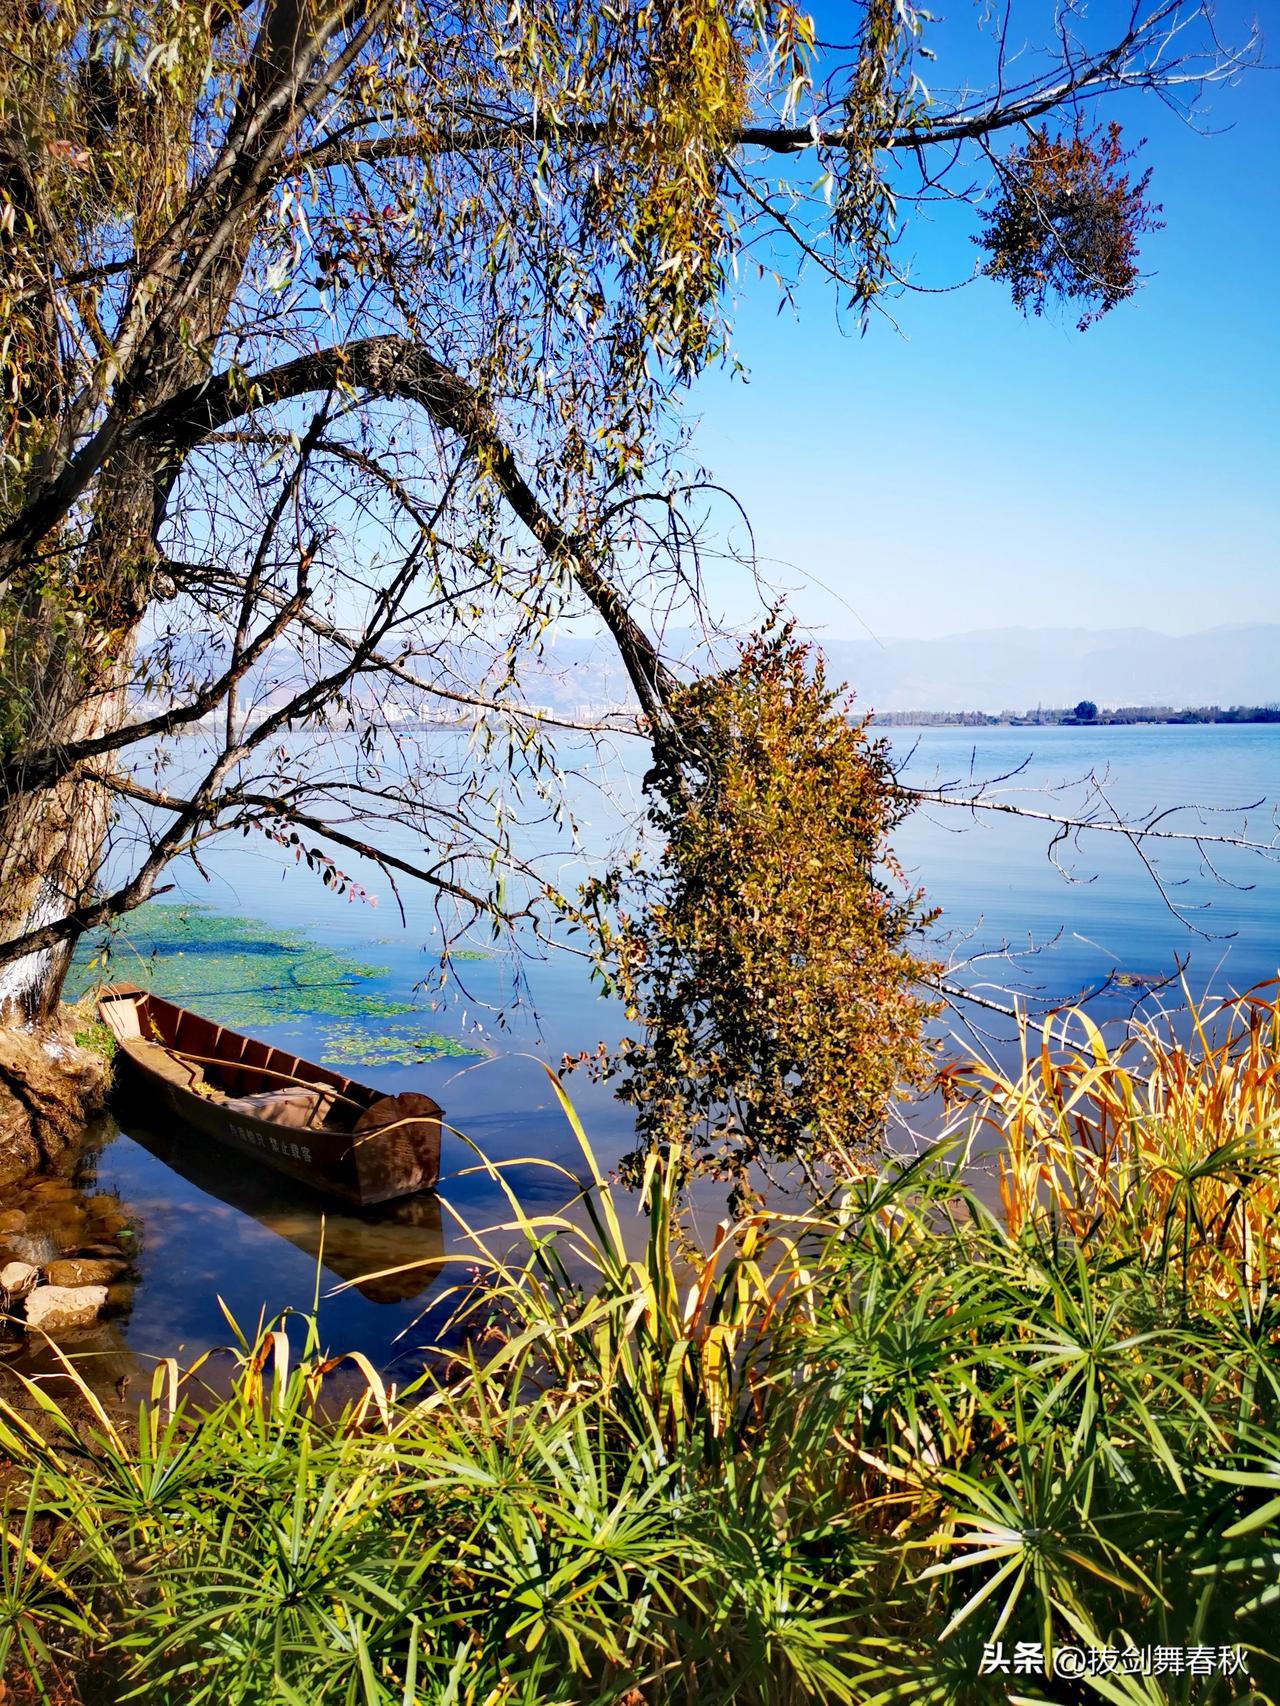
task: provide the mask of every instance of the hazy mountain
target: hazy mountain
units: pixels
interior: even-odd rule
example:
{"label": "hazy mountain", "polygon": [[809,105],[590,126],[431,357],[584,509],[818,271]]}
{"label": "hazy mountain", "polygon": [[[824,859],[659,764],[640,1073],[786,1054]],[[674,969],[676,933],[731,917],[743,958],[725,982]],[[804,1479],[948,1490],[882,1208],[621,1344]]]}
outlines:
{"label": "hazy mountain", "polygon": [[[1146,629],[1045,629],[1009,628],[973,631],[935,639],[820,639],[831,681],[848,681],[862,707],[882,711],[1016,711],[1068,706],[1087,698],[1106,708],[1121,705],[1263,705],[1280,702],[1280,625],[1226,625],[1188,636],[1170,636]],[[623,701],[627,682],[615,655],[605,643],[562,634],[549,649],[544,669],[528,681],[528,696],[564,704],[575,699]],[[669,656],[691,660],[699,652],[690,635],[668,633],[663,648]],[[726,659],[730,649],[722,644],[718,653]]]}
{"label": "hazy mountain", "polygon": [[[1126,705],[1201,706],[1280,704],[1280,625],[1226,625],[1188,636],[1170,636],[1144,629],[990,629],[927,640],[820,638],[832,683],[849,682],[861,708],[879,711],[1023,711],[1070,706],[1086,698],[1105,708]],[[538,662],[530,662],[521,672],[522,699],[575,717],[631,700],[627,680],[614,648],[602,638],[568,632],[558,635]],[[298,685],[297,659],[288,647],[276,646],[257,665],[248,684],[254,698],[277,702]],[[705,647],[690,634],[667,633],[663,651],[687,667],[707,663]],[[722,663],[731,659],[733,646],[721,641],[715,649]],[[419,697],[406,690],[405,701]]]}
{"label": "hazy mountain", "polygon": [[1087,698],[1101,705],[1262,705],[1280,701],[1280,625],[1226,625],[1188,636],[1170,636],[1143,629],[999,629],[970,632],[931,640],[824,640],[830,676],[848,680],[863,705],[877,710],[998,711],[1065,706]]}

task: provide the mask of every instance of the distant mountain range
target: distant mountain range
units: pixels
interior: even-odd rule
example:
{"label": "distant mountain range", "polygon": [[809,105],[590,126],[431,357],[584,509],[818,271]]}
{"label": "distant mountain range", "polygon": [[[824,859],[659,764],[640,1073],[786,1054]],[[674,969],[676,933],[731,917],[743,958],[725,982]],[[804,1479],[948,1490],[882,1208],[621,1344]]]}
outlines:
{"label": "distant mountain range", "polygon": [[1146,629],[1091,630],[1007,628],[975,631],[929,640],[823,640],[830,677],[849,681],[863,707],[885,712],[909,710],[1015,712],[1092,700],[1100,706],[1134,705],[1193,706],[1265,705],[1280,702],[1280,624],[1226,625],[1187,636],[1170,636]]}
{"label": "distant mountain range", "polygon": [[[1266,706],[1280,703],[1280,624],[1219,626],[1193,635],[1171,637],[1148,629],[1004,628],[973,631],[934,639],[819,638],[831,683],[846,682],[855,691],[857,708],[881,713],[938,712],[1024,713],[1093,701],[1101,709],[1123,706]],[[587,719],[610,707],[632,704],[629,684],[616,652],[607,640],[567,631],[552,639],[540,661],[527,660],[520,672],[521,699],[564,715]],[[253,695],[269,702],[283,698],[298,683],[296,659],[290,649],[278,645],[250,672]],[[687,632],[667,632],[663,653],[686,669],[707,666],[706,644]],[[714,650],[723,664],[733,656],[732,644],[720,640]],[[466,662],[458,659],[458,678],[467,677]]]}
{"label": "distant mountain range", "polygon": [[[1168,636],[1149,629],[1009,628],[978,630],[928,640],[819,637],[830,682],[848,682],[860,708],[885,713],[906,711],[1016,713],[1093,701],[1100,707],[1144,705],[1174,707],[1280,704],[1280,624],[1221,626],[1188,636]],[[527,676],[527,697],[566,708],[576,701],[623,703],[629,699],[625,675],[607,642],[564,633],[548,648],[543,666]],[[667,657],[691,663],[702,650],[688,633],[667,633],[662,646]],[[723,642],[715,648],[722,661],[732,654]]]}

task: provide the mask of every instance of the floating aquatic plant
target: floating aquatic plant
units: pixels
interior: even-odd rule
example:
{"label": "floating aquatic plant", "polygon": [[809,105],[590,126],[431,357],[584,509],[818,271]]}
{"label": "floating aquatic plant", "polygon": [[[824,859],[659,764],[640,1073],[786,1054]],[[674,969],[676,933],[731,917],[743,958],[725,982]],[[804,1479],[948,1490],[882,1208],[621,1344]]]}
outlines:
{"label": "floating aquatic plant", "polygon": [[465,1044],[436,1031],[400,1029],[373,1034],[360,1025],[332,1025],[325,1028],[322,1062],[329,1064],[414,1065],[442,1058],[474,1056],[486,1052],[479,1046]]}
{"label": "floating aquatic plant", "polygon": [[435,1030],[402,1027],[380,1032],[370,1030],[369,1023],[418,1012],[414,1003],[366,987],[369,980],[385,976],[388,968],[362,962],[341,949],[317,943],[300,929],[280,928],[250,917],[224,915],[202,907],[151,903],[140,908],[115,932],[96,936],[76,958],[69,993],[73,995],[108,981],[133,981],[166,998],[191,1007],[216,1021],[254,1029],[297,1020],[341,1021],[319,1026],[323,1061],[332,1064],[415,1065],[436,1059],[484,1053]]}
{"label": "floating aquatic plant", "polygon": [[360,987],[369,980],[385,975],[388,968],[364,963],[342,951],[313,941],[301,930],[276,926],[250,917],[224,915],[202,907],[150,903],[138,909],[114,933],[94,937],[74,965],[70,996],[104,981],[136,981],[158,995],[192,1007],[211,1019],[244,1027],[271,1025],[300,1017],[380,1018],[413,1012],[413,1003]]}

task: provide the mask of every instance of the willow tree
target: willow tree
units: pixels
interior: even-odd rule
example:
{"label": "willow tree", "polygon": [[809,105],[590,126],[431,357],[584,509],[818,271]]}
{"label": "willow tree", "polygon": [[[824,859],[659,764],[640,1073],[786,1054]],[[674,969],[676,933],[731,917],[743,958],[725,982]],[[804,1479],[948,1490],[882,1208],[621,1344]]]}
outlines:
{"label": "willow tree", "polygon": [[[77,937],[152,894],[168,860],[223,832],[265,833],[292,844],[336,884],[352,850],[434,886],[450,916],[507,919],[537,903],[536,880],[510,901],[504,815],[490,772],[520,770],[538,787],[552,765],[547,726],[520,709],[521,664],[562,611],[587,610],[617,648],[651,738],[669,731],[673,678],[650,635],[652,612],[696,591],[674,401],[692,376],[727,353],[731,285],[745,258],[823,266],[862,312],[899,280],[893,233],[900,200],[940,187],[980,203],[979,163],[1004,197],[992,270],[1024,290],[1038,250],[1053,249],[1053,286],[1107,307],[1135,282],[1109,274],[1118,190],[1079,121],[1094,102],[1143,88],[1181,99],[1229,69],[1201,7],[1164,0],[1097,40],[1067,6],[1044,53],[1013,56],[989,36],[990,90],[931,97],[917,73],[929,51],[925,15],[902,0],[850,0],[841,47],[817,44],[812,20],[785,0],[444,0],[173,0],[147,6],[88,0],[4,0],[0,108],[0,628],[0,1019],[39,1020],[53,1012]],[[379,706],[395,684],[475,716],[486,738],[468,761],[371,761]],[[1036,132],[1084,138],[1079,179],[1095,217],[1068,222],[1036,199],[1042,155],[1026,152]],[[354,731],[320,762],[282,739],[297,720],[323,716]],[[156,774],[156,741],[197,726],[205,738],[179,786]],[[421,855],[387,854],[378,818],[412,826]]]}

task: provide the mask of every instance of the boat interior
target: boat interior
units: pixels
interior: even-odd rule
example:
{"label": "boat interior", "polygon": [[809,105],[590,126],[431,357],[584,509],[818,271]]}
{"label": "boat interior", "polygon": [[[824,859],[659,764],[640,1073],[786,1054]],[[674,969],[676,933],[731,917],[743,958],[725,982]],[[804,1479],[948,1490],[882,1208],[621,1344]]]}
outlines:
{"label": "boat interior", "polygon": [[130,988],[103,992],[101,1010],[119,1045],[137,1062],[172,1085],[217,1101],[230,1113],[243,1113],[281,1125],[350,1132],[378,1098],[380,1093],[291,1053],[245,1036],[148,993]]}

